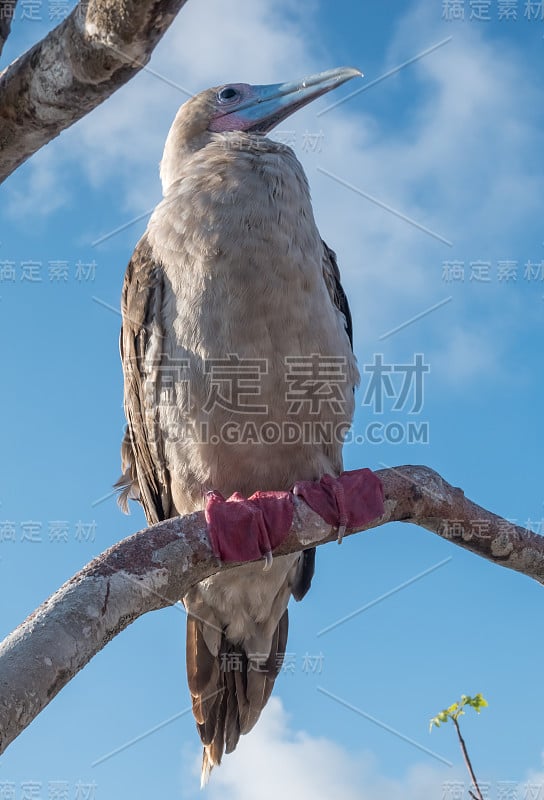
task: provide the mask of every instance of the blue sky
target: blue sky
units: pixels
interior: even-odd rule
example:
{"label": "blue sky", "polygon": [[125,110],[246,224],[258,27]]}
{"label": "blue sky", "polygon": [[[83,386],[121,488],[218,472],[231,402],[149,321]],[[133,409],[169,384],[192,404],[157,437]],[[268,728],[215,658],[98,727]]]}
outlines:
{"label": "blue sky", "polygon": [[[150,60],[150,68],[35,156],[4,184],[0,212],[0,318],[5,376],[0,419],[4,469],[0,490],[0,633],[4,635],[93,556],[145,524],[139,508],[124,518],[109,493],[119,471],[118,451],[123,428],[122,379],[117,347],[120,292],[126,263],[160,194],[158,164],[169,123],[188,93],[228,81],[278,82],[347,63],[361,68],[366,76],[300,111],[273,134],[292,143],[309,176],[319,228],[338,255],[353,314],[358,364],[395,366],[395,397],[364,397],[371,371],[362,378],[354,429],[359,438],[344,450],[347,467],[424,463],[434,468],[477,503],[544,533],[541,445],[544,425],[540,408],[544,300],[542,18],[542,3],[421,1],[386,4],[232,0],[190,0]],[[428,719],[463,693],[483,692],[491,706],[479,717],[464,720],[473,762],[492,799],[519,785],[517,797],[544,797],[540,619],[541,597],[536,582],[492,565],[419,528],[397,524],[320,549],[312,592],[291,610],[288,667],[277,680],[274,697],[258,727],[213,776],[206,794],[228,800],[285,795],[316,799],[336,793],[353,800],[467,796],[468,785],[452,729],[428,732]],[[197,797],[200,750],[185,683],[183,611],[177,606],[142,618],[108,645],[9,748],[0,763],[0,797],[32,798]],[[22,6],[4,54],[4,65],[51,28],[51,3],[34,4],[36,20],[22,18]],[[419,352],[427,366],[421,395],[409,384],[406,403],[394,409],[403,378]],[[368,605],[366,609],[320,636],[322,629]],[[378,423],[374,442],[368,442],[369,423]]]}

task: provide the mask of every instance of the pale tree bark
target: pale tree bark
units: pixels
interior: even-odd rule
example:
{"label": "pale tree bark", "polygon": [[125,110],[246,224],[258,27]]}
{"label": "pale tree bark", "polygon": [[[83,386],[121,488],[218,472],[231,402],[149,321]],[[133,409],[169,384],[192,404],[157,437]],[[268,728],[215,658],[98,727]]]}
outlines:
{"label": "pale tree bark", "polygon": [[[146,65],[156,45],[187,0],[88,0],[77,5],[68,17],[42,40],[0,73],[0,182],[42,147],[105,100]],[[9,33],[11,18],[0,22],[0,48]],[[0,0],[0,12],[7,12],[10,0]]]}
{"label": "pale tree bark", "polygon": [[[214,573],[232,568],[232,564],[223,564],[212,554],[203,511],[183,517],[171,519],[139,532],[117,544],[96,558],[48,599],[0,644],[0,753],[4,750],[49,702],[102,647],[142,614],[174,604],[184,595],[192,584]],[[451,486],[433,470],[420,466],[402,466],[376,472],[384,486],[385,514],[363,529],[347,529],[345,536],[394,521],[410,522],[423,527],[487,559],[544,583],[544,537],[514,525],[468,500],[460,489]],[[289,536],[273,555],[286,554],[335,540],[338,533],[298,497],[293,496],[295,512]]]}

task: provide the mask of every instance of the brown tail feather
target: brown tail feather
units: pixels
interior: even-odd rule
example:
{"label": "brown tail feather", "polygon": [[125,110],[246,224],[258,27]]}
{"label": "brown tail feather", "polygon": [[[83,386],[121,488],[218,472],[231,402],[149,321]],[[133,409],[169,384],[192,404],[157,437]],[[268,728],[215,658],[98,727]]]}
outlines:
{"label": "brown tail feather", "polygon": [[278,624],[272,640],[271,650],[267,660],[261,664],[249,664],[249,668],[246,674],[246,696],[249,707],[245,723],[241,730],[242,734],[250,731],[257,721],[272,692],[275,680],[282,666],[286,647],[288,630],[288,613],[286,609]]}
{"label": "brown tail feather", "polygon": [[225,722],[225,751],[227,754],[233,752],[237,745],[241,733],[240,726],[240,719],[236,691],[235,677],[233,672],[227,672],[225,675],[225,681],[227,692],[227,706]]}
{"label": "brown tail feather", "polygon": [[194,697],[206,692],[207,687],[218,682],[218,676],[220,663],[209,650],[204,639],[203,628],[204,622],[188,615],[187,620],[186,647],[186,657],[187,675],[190,692]]}
{"label": "brown tail feather", "polygon": [[282,666],[288,634],[288,613],[286,609],[273,636],[270,654],[265,661],[248,658],[242,646],[231,643],[223,636],[219,654],[215,657],[208,649],[202,630],[206,623],[189,615],[187,622],[187,673],[197,728],[204,747],[202,766],[201,784],[205,785],[213,767],[220,764],[224,752],[230,753],[234,750],[242,733],[246,733],[254,726],[271,694],[275,680]]}

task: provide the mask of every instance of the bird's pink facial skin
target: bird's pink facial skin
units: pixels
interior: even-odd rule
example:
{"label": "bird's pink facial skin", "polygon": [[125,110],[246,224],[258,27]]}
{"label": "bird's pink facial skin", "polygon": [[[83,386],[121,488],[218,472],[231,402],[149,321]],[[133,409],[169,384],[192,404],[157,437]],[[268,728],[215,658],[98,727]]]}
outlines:
{"label": "bird's pink facial skin", "polygon": [[218,115],[212,119],[209,126],[209,131],[217,133],[235,131],[243,131],[248,124],[247,120],[244,120],[242,115],[235,112],[228,114],[222,114]]}
{"label": "bird's pink facial skin", "polygon": [[[243,111],[238,112],[238,108],[241,104],[245,105],[252,100],[257,100],[257,94],[253,91],[253,87],[248,84],[230,84],[218,90],[217,102],[216,105],[217,111],[211,120],[208,129],[212,132],[245,131],[253,122],[244,117]],[[227,96],[233,92],[231,97]],[[229,112],[229,107],[233,110]]]}

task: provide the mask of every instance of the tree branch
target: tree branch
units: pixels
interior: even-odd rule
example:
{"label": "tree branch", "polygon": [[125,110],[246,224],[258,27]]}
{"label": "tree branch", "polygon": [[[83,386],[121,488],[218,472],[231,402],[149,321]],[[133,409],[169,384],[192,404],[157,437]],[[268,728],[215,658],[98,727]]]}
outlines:
{"label": "tree branch", "polygon": [[[105,100],[147,64],[156,45],[187,0],[89,0],[80,2],[65,20],[0,74],[0,183],[38,150]],[[1,0],[0,11],[5,3]]]}
{"label": "tree branch", "polygon": [[11,24],[13,20],[16,4],[16,0],[0,0],[0,56],[1,54],[5,43],[10,33],[11,28]]}
{"label": "tree branch", "polygon": [[[209,543],[204,512],[197,513],[159,523],[118,543],[92,561],[47,600],[0,644],[0,754],[81,668],[108,642],[142,614],[174,604],[185,594],[191,585],[217,572],[229,569],[236,565],[221,563],[213,554]],[[422,466],[404,466],[376,472],[384,486],[385,514],[366,528],[347,530],[345,536],[394,521],[407,521],[426,528],[486,558],[544,583],[544,537],[514,525],[468,500],[460,489],[451,486],[433,470]],[[337,533],[298,497],[293,495],[294,517],[289,535],[273,555],[287,554],[335,540]]]}

